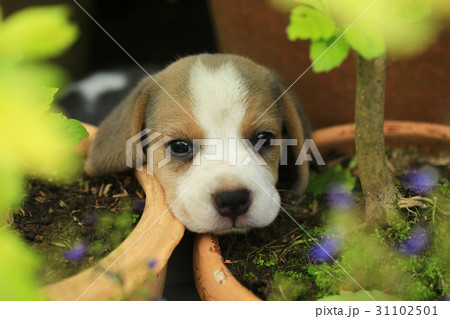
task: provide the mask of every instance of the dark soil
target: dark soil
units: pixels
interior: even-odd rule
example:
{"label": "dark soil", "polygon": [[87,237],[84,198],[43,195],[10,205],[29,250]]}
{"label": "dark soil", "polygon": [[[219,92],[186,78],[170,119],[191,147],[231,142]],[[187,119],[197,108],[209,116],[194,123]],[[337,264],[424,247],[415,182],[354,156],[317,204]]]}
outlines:
{"label": "dark soil", "polygon": [[[288,199],[282,195],[290,192],[281,190],[283,206],[291,217],[282,211],[273,224],[266,228],[253,230],[243,235],[226,235],[219,238],[221,249],[225,262],[232,273],[241,283],[263,300],[273,299],[274,287],[274,279],[281,278],[277,284],[290,286],[290,297],[294,296],[294,300],[316,300],[330,294],[338,294],[341,289],[349,289],[351,285],[344,276],[340,279],[330,271],[331,267],[311,259],[316,243],[293,220],[297,221],[313,238],[320,242],[330,232],[329,225],[326,221],[330,210],[329,199],[324,193],[317,192],[317,185],[321,180],[338,178],[349,179],[354,178],[353,201],[353,210],[363,212],[363,202],[360,184],[357,178],[357,170],[356,161],[353,155],[345,154],[335,154],[325,160],[326,167],[312,167],[314,179],[305,194],[295,200]],[[413,171],[417,168],[430,167],[438,172],[439,180],[438,188],[443,185],[447,188],[443,191],[448,200],[447,190],[450,177],[450,157],[447,153],[436,157],[420,156],[414,149],[406,150],[399,150],[395,149],[387,152],[390,169],[396,181],[397,186],[404,197],[423,195],[405,185],[404,180],[405,173]],[[415,207],[407,211],[403,210],[406,228],[410,229],[415,222],[426,224],[430,219],[430,212],[420,214]],[[339,172],[339,176],[327,175],[330,169],[339,165],[348,172],[349,177]],[[392,234],[393,241],[406,235],[397,229],[393,230],[388,229]],[[297,292],[293,292],[293,287],[292,283],[300,283]],[[290,300],[283,295],[275,300]],[[436,279],[438,285],[443,289],[440,279]],[[429,294],[430,298],[436,298],[437,291],[435,295]],[[338,283],[333,286],[330,282]],[[361,221],[364,217],[360,215]],[[331,289],[332,285],[336,290]]]}
{"label": "dark soil", "polygon": [[28,194],[21,208],[14,214],[12,227],[18,231],[23,237],[42,257],[41,267],[39,271],[43,283],[49,283],[65,278],[93,265],[119,245],[133,229],[143,210],[145,194],[132,173],[124,173],[98,178],[83,176],[70,185],[56,185],[49,182],[33,179],[29,181],[26,188]]}

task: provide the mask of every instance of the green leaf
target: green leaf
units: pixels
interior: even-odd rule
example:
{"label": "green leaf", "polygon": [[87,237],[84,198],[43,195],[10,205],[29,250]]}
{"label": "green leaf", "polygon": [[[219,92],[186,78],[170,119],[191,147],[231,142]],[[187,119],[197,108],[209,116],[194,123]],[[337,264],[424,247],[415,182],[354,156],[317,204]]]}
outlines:
{"label": "green leaf", "polygon": [[327,1],[321,0],[296,0],[299,2],[303,4],[311,7],[317,10],[326,15],[329,15],[329,9]]}
{"label": "green leaf", "polygon": [[428,0],[417,0],[413,1],[409,0],[401,0],[398,6],[402,9],[396,14],[400,17],[410,22],[418,22],[422,21],[430,16],[432,11],[432,1]]}
{"label": "green leaf", "polygon": [[328,40],[322,40],[312,41],[310,47],[310,58],[313,63],[313,71],[317,73],[322,72],[327,72],[341,65],[343,61],[347,58],[349,51],[349,46],[345,39],[341,38],[336,41],[337,37],[333,37]]}
{"label": "green leaf", "polygon": [[366,59],[372,59],[379,56],[384,53],[386,49],[385,42],[383,35],[378,29],[372,27],[360,25],[355,25],[346,32],[344,36],[347,41],[353,49]]}
{"label": "green leaf", "polygon": [[62,87],[67,84],[68,80],[66,73],[62,69],[55,65],[45,63],[41,63],[23,64],[21,63],[15,67],[15,72],[18,77],[21,77],[21,80],[30,83],[44,87]]}
{"label": "green leaf", "polygon": [[45,115],[55,124],[55,126],[61,131],[55,134],[62,134],[67,137],[67,146],[72,146],[78,144],[83,138],[87,138],[89,135],[87,131],[80,121],[73,119],[69,119],[61,113],[49,113]]}
{"label": "green leaf", "polygon": [[35,100],[32,102],[34,102],[30,107],[30,111],[36,111],[37,113],[46,114],[45,112],[49,111],[54,100],[54,96],[59,90],[58,88],[44,87],[40,87],[35,90],[34,95]]}
{"label": "green leaf", "polygon": [[349,170],[344,170],[341,165],[337,165],[321,173],[315,173],[311,174],[310,179],[307,190],[308,193],[317,194],[323,194],[327,191],[328,187],[332,185],[339,184],[344,188],[350,192],[355,188],[356,184],[356,177],[353,176]]}
{"label": "green leaf", "polygon": [[38,104],[41,105],[46,105],[50,106],[53,103],[55,94],[60,90],[57,88],[56,88],[44,87],[41,92],[41,96],[39,98]]}
{"label": "green leaf", "polygon": [[362,290],[355,292],[350,291],[346,290],[341,290],[339,295],[330,296],[319,299],[318,301],[372,301],[372,298],[378,301],[395,301],[399,300],[397,297],[383,293],[382,291],[377,290],[367,291],[371,297],[364,291]]}
{"label": "green leaf", "polygon": [[18,12],[9,17],[3,24],[0,45],[0,53],[11,55],[23,54],[24,58],[33,60],[51,58],[61,54],[65,50],[74,43],[78,36],[78,28],[68,21],[69,11],[67,7],[63,6],[43,6],[41,7],[29,7]]}
{"label": "green leaf", "polygon": [[0,184],[0,228],[2,225],[2,216],[9,208],[13,208],[19,204],[21,196],[23,193],[23,174],[21,170],[20,165],[11,157],[7,153],[3,153],[0,159],[0,177],[1,175]]}
{"label": "green leaf", "polygon": [[290,41],[293,41],[297,39],[305,40],[306,39],[316,40],[323,39],[328,39],[334,35],[335,31],[335,24],[331,17],[326,15],[325,14],[307,6],[300,6],[293,9],[290,16],[290,23],[287,29],[287,34]]}
{"label": "green leaf", "polygon": [[80,121],[73,119],[68,119],[66,124],[67,130],[71,139],[71,144],[74,145],[78,144],[83,138],[88,138],[89,134],[85,128],[81,123]]}
{"label": "green leaf", "polygon": [[1,284],[0,295],[0,300],[7,301],[26,301],[41,300],[39,289],[40,287],[37,280],[36,271],[39,264],[39,259],[31,250],[17,235],[7,232],[3,229],[0,229],[0,260],[5,261],[0,263],[0,280]]}

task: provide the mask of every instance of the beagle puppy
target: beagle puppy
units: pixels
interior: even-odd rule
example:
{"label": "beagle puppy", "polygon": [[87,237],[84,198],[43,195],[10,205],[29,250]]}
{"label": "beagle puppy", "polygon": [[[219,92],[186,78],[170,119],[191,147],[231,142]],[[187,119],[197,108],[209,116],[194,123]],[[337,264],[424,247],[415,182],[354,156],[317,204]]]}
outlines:
{"label": "beagle puppy", "polygon": [[[276,188],[279,172],[281,147],[270,142],[283,138],[296,139],[297,145],[290,148],[289,164],[298,157],[308,132],[308,125],[299,106],[291,94],[287,92],[277,76],[272,71],[244,57],[225,54],[200,54],[180,59],[155,75],[154,80],[146,76],[134,90],[100,125],[85,165],[85,170],[89,175],[94,176],[127,170],[126,148],[128,140],[146,129],[151,134],[155,132],[166,140],[162,146],[152,150],[152,172],[165,191],[166,202],[176,218],[182,222],[190,231],[201,233],[212,232],[218,234],[233,232],[242,232],[254,227],[265,227],[275,219],[280,209],[280,197]],[[291,173],[297,177],[294,190],[300,194],[304,191],[308,181],[308,165],[305,161],[302,165],[290,165]],[[214,153],[218,146],[223,147],[222,159],[212,159],[201,155]],[[144,156],[156,139],[140,148]],[[168,154],[170,158],[166,165],[158,165]],[[213,140],[220,143],[213,145],[197,141]],[[231,152],[234,158],[230,160]],[[137,155],[133,154],[134,161]]]}

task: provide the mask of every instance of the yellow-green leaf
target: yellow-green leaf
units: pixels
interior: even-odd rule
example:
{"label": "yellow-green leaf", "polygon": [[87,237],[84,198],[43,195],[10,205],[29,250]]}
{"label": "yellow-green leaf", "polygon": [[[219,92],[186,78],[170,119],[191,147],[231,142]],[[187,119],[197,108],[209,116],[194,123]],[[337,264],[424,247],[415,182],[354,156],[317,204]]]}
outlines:
{"label": "yellow-green leaf", "polygon": [[78,28],[68,21],[69,11],[67,7],[58,5],[56,6],[29,7],[14,14],[4,21],[1,31],[0,42],[0,54],[7,55],[12,55],[23,54],[24,58],[33,60],[49,58],[59,55],[71,45],[74,43],[78,36]]}
{"label": "yellow-green leaf", "polygon": [[25,64],[21,63],[15,67],[15,72],[16,76],[21,77],[21,81],[26,81],[42,87],[56,87],[60,88],[65,86],[68,82],[68,78],[66,72],[57,66],[57,65],[45,63],[29,63]]}
{"label": "yellow-green leaf", "polygon": [[301,3],[309,6],[327,15],[329,15],[329,11],[328,4],[327,0],[296,0]]}
{"label": "yellow-green leaf", "polygon": [[0,158],[0,225],[0,229],[1,227],[2,215],[6,213],[7,209],[12,208],[17,205],[20,201],[20,196],[23,192],[23,175],[20,166],[10,154],[3,152]]}
{"label": "yellow-green leaf", "polygon": [[67,137],[67,145],[72,146],[78,144],[83,138],[87,138],[89,135],[87,131],[80,121],[73,119],[69,119],[61,113],[50,113],[46,115],[55,125],[58,131],[54,133],[68,136]]}
{"label": "yellow-green leaf", "polygon": [[384,53],[386,49],[384,35],[377,29],[372,27],[361,25],[356,26],[358,27],[352,27],[348,30],[344,36],[347,41],[353,49],[366,59],[372,59],[379,56]]}
{"label": "yellow-green leaf", "polygon": [[17,235],[7,232],[3,229],[0,229],[0,260],[5,261],[0,263],[0,280],[1,284],[0,295],[0,300],[5,301],[27,301],[40,300],[41,298],[39,291],[40,287],[36,275],[39,259],[31,250]]}
{"label": "yellow-green leaf", "polygon": [[336,67],[341,65],[348,55],[349,51],[349,46],[345,39],[341,38],[336,41],[337,37],[333,37],[328,40],[322,40],[312,41],[310,47],[310,58],[313,63],[313,71],[317,73],[322,72],[328,72]]}
{"label": "yellow-green leaf", "polygon": [[290,23],[287,29],[287,33],[289,40],[293,41],[299,39],[303,40],[308,39],[315,40],[324,39],[328,39],[335,34],[335,25],[331,17],[310,7],[304,6],[300,6],[293,9],[290,16]]}
{"label": "yellow-green leaf", "polygon": [[400,5],[400,9],[398,13],[397,11],[398,16],[410,22],[418,22],[423,20],[427,18],[431,15],[432,9],[432,1],[428,0],[417,0],[413,1],[409,0],[401,0]]}
{"label": "yellow-green leaf", "polygon": [[54,88],[46,87],[47,88],[43,88],[41,92],[42,95],[38,97],[38,104],[41,105],[46,105],[50,106],[53,103],[55,94],[60,90],[58,88]]}

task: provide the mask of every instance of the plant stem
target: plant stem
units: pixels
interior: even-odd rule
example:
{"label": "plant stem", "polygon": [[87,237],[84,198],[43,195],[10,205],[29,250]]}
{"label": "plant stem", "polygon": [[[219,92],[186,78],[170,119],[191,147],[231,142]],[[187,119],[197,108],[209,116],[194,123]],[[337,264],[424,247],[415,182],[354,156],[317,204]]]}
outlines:
{"label": "plant stem", "polygon": [[358,166],[358,171],[365,201],[365,211],[366,221],[373,219],[379,219],[384,215],[388,218],[392,216],[398,199],[400,195],[393,183],[392,178],[386,163],[385,153],[384,134],[385,76],[385,57],[383,56],[371,60],[367,60],[358,55],[357,62],[357,75],[356,94],[355,117],[355,135],[356,151]]}

